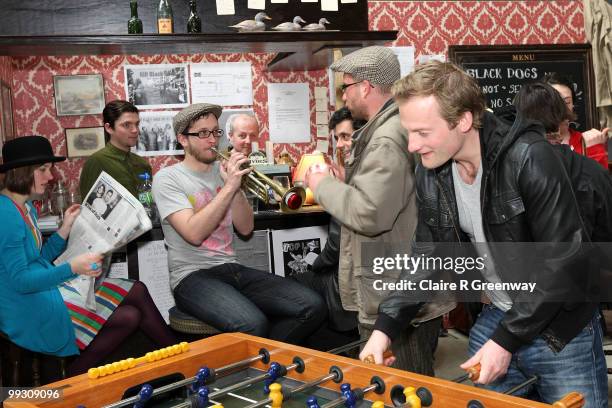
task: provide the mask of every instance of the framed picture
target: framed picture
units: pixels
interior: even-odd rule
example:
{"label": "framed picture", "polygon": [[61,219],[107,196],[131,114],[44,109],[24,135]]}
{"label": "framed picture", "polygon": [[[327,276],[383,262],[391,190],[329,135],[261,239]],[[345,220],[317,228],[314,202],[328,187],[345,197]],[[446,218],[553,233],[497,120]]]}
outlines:
{"label": "framed picture", "polygon": [[530,44],[526,45],[450,45],[448,51],[449,60],[461,65],[467,73],[476,79],[486,97],[488,108],[497,109],[512,104],[513,99],[523,83],[542,79],[548,73],[555,72],[570,79],[573,84],[575,96],[574,110],[578,118],[574,124],[577,130],[583,131],[598,126],[597,113],[595,101],[595,83],[592,64],[591,46],[587,44],[556,44],[552,45]]}
{"label": "framed picture", "polygon": [[105,105],[103,78],[101,74],[94,74],[90,75],[54,76],[54,87],[57,116],[97,114],[101,114]]}
{"label": "framed picture", "polygon": [[279,230],[272,230],[272,245],[274,264],[274,271],[275,275],[288,277],[311,271],[313,262],[320,253],[327,240],[327,227],[321,226],[314,226],[312,227],[307,227]]}
{"label": "framed picture", "polygon": [[86,128],[77,128],[65,129],[67,146],[67,155],[69,158],[80,157],[87,157],[104,147],[105,143],[104,131],[104,127],[90,127]]}
{"label": "framed picture", "polygon": [[173,118],[179,111],[145,111],[140,113],[140,118],[139,137],[137,145],[132,148],[132,151],[142,156],[179,155],[185,154],[182,149],[177,149],[177,139],[172,126]]}
{"label": "framed picture", "polygon": [[0,152],[4,142],[14,138],[14,132],[12,110],[12,99],[11,88],[4,82],[0,82]]}
{"label": "framed picture", "polygon": [[141,109],[176,108],[187,107],[190,103],[190,97],[188,87],[187,64],[148,64],[144,65],[124,65],[125,79],[125,91],[126,99]]}

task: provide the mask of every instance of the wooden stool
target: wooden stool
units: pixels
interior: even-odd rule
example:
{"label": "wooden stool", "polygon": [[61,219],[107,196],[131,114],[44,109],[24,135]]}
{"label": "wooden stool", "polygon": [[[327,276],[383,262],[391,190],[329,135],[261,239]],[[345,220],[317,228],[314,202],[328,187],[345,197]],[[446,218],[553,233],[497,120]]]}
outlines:
{"label": "wooden stool", "polygon": [[219,330],[207,324],[188,314],[181,311],[175,306],[169,309],[169,321],[170,327],[179,332],[189,334],[208,336],[221,333]]}
{"label": "wooden stool", "polygon": [[[34,352],[18,345],[12,342],[8,336],[4,333],[0,331],[0,344],[2,344],[1,350],[6,351],[6,355],[0,355],[0,386],[9,386],[16,387],[28,385],[29,386],[41,386],[40,363],[43,358],[55,358],[59,360],[60,366],[60,375],[62,379],[66,378],[66,362],[65,358],[46,355],[42,353]],[[31,357],[31,369],[32,375],[31,379],[22,382],[21,373],[24,363]],[[3,368],[2,363],[7,361],[7,367],[10,373],[10,379],[3,378],[2,373]]]}

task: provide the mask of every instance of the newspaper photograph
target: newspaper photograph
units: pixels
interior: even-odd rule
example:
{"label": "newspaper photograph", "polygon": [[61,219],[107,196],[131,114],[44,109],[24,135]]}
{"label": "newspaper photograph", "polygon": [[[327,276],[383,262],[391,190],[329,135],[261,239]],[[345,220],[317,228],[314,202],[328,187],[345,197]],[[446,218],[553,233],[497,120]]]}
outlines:
{"label": "newspaper photograph", "polygon": [[[89,252],[98,253],[109,255],[114,250],[124,246],[129,242],[146,232],[152,229],[152,224],[142,204],[124,187],[105,172],[102,172],[83,201],[80,213],[74,223],[69,237],[66,251],[58,257],[55,263],[57,265],[67,261],[78,255]],[[66,283],[79,292],[83,300],[82,306],[92,310],[96,308],[95,296],[96,282],[100,283],[105,275],[104,273],[98,277],[79,276]],[[106,259],[102,271],[107,271],[109,265]]]}

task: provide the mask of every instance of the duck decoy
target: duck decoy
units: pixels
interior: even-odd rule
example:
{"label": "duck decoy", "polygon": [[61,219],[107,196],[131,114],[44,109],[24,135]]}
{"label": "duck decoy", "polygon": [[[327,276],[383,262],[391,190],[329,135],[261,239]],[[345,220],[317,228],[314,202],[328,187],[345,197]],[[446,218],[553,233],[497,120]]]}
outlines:
{"label": "duck decoy", "polygon": [[303,28],[302,27],[299,23],[305,24],[306,22],[300,16],[296,16],[293,18],[293,22],[285,22],[278,25],[272,28],[273,30],[282,31],[299,31]]}
{"label": "duck decoy", "polygon": [[330,24],[330,22],[325,18],[321,18],[318,23],[312,23],[302,27],[302,30],[307,31],[322,31],[326,30],[325,24]]}
{"label": "duck decoy", "polygon": [[266,27],[263,20],[272,20],[267,14],[263,12],[258,12],[255,16],[253,20],[245,20],[237,24],[228,27],[237,29],[240,32],[245,32],[264,31]]}

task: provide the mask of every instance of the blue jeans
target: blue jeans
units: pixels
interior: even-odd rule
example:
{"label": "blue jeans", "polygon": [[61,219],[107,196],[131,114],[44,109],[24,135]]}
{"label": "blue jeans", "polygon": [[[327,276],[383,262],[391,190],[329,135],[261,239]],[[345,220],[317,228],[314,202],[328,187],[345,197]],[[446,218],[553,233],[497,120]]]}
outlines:
{"label": "blue jeans", "polygon": [[[530,344],[522,347],[512,355],[512,359],[506,375],[492,383],[483,387],[499,392],[504,392],[537,374],[539,380],[533,385],[542,402],[551,404],[570,392],[575,391],[581,393],[585,399],[585,407],[608,407],[608,397],[607,369],[602,344],[602,330],[598,314],[583,330],[558,353],[552,351],[543,338],[538,337]],[[485,305],[470,333],[469,346],[469,353],[472,357],[492,335],[506,313],[491,305]],[[530,387],[526,387],[512,395],[525,397],[535,390]]]}
{"label": "blue jeans", "polygon": [[317,293],[293,280],[277,276],[235,263],[229,263],[206,269],[195,271],[181,281],[174,291],[175,300],[178,308],[223,332],[242,332],[296,344],[304,340],[320,326],[326,317],[326,307],[324,301]]}

